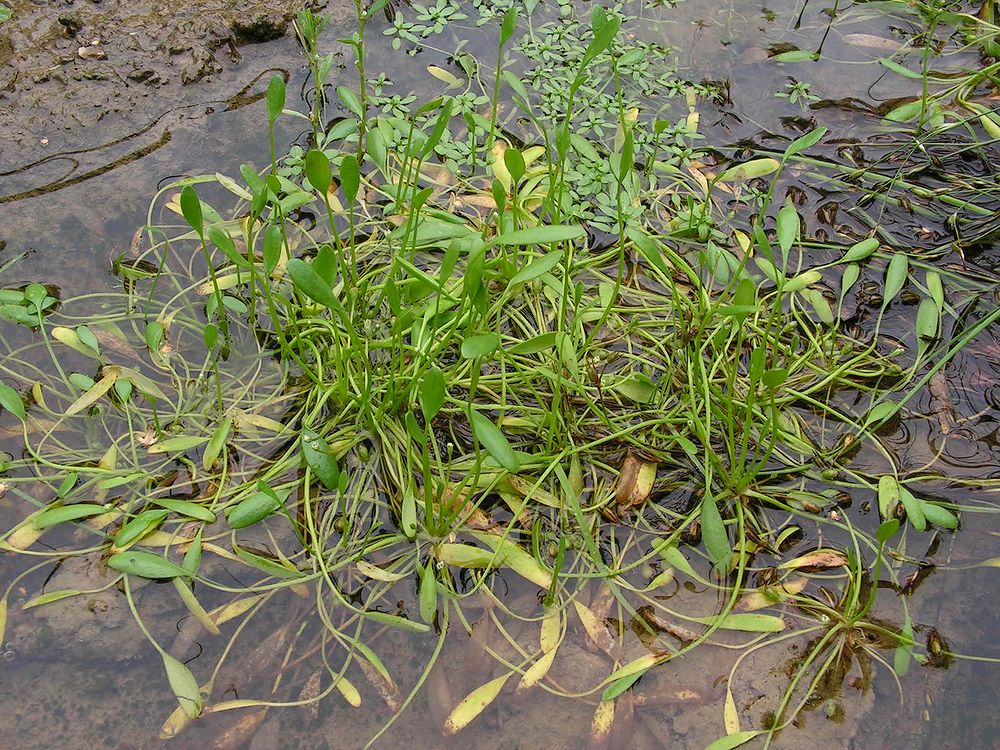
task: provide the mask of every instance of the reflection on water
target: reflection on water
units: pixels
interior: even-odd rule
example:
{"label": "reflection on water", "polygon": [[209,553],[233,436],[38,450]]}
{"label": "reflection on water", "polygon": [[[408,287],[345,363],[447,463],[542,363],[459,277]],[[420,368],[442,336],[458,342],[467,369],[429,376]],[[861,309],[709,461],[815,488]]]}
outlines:
{"label": "reflection on water", "polygon": [[[888,172],[899,169],[896,141],[870,138],[888,104],[919,91],[920,82],[889,75],[878,59],[891,58],[922,31],[912,20],[863,3],[838,12],[808,1],[754,9],[689,0],[672,8],[647,8],[629,33],[675,50],[679,73],[693,82],[715,82],[718,98],[698,103],[708,144],[729,154],[751,147],[782,149],[789,138],[821,124],[838,134],[828,156],[861,165],[885,159]],[[217,171],[234,175],[242,161],[261,161],[268,150],[260,79],[254,76],[218,100],[202,101],[198,87],[187,89],[192,101],[173,102],[135,134],[103,143],[97,129],[86,134],[101,145],[49,156],[0,174],[0,226],[5,244],[0,261],[28,253],[4,280],[5,286],[41,278],[73,296],[116,288],[109,261],[128,247],[136,227],[145,224],[148,200],[165,177]],[[40,592],[78,586],[100,590],[104,573],[96,556],[27,576],[11,590],[8,633],[0,647],[0,748],[160,747],[161,724],[175,708],[159,660],[133,622],[122,594],[114,588],[26,612],[20,607]],[[501,673],[497,659],[517,662],[518,649],[533,649],[542,612],[534,593],[509,580],[495,587],[521,618],[500,617],[490,606],[464,612],[469,630],[452,622],[439,668],[423,673],[436,641],[385,631],[375,643],[406,697],[418,683],[426,684],[379,741],[379,746],[530,748],[578,748],[588,742],[597,696],[571,701],[540,692],[499,703],[464,734],[444,740],[438,729],[453,704],[472,689]],[[902,703],[883,667],[874,692],[845,688],[846,723],[818,709],[804,714],[804,726],[780,736],[774,747],[941,747],[993,747],[1000,737],[993,707],[998,696],[990,666],[959,660],[946,672],[915,667],[901,680]],[[913,414],[887,442],[902,466],[946,471],[951,478],[932,488],[937,497],[991,509],[993,497],[961,485],[961,478],[997,477],[997,331],[989,331],[943,372],[945,378],[911,405]],[[932,550],[919,538],[908,551],[921,565],[938,567],[906,600],[918,638],[937,627],[957,652],[998,656],[991,606],[1000,592],[989,570],[960,571],[995,552],[996,515],[968,513],[958,534],[941,534]],[[738,652],[720,637],[721,646],[708,646],[649,675],[625,702],[606,748],[702,747],[721,733],[722,688]],[[171,742],[177,748],[356,748],[382,728],[393,712],[375,680],[355,670],[350,676],[362,699],[360,711],[335,693],[317,707],[254,709],[209,716]],[[302,701],[301,685],[324,684],[325,645],[313,623],[282,631],[296,603],[287,596],[261,611],[237,641],[214,685],[216,697]],[[874,220],[933,255],[952,242],[951,228],[887,203],[859,212],[857,197],[805,170],[782,187],[801,191],[807,232],[815,236],[863,236]],[[140,593],[141,613],[158,641],[182,648],[193,667],[216,662],[224,645],[193,630],[171,587],[149,583]],[[612,662],[571,625],[552,675],[566,696],[592,691]],[[384,63],[398,91],[434,84],[422,73],[429,64],[448,66],[446,54],[427,48],[413,60],[390,55],[389,40],[373,33],[373,60]],[[788,655],[749,659],[735,675],[734,691],[763,698],[782,685],[781,663],[807,644],[787,643]],[[292,70],[290,91],[305,88],[302,64],[288,42],[277,42],[270,67]],[[7,555],[0,558],[0,585],[4,586],[33,562]],[[775,63],[774,53],[795,49],[822,52],[820,62]],[[859,523],[875,525],[870,493],[859,491],[853,510]],[[681,100],[648,105],[664,118],[684,116]],[[766,711],[751,698],[741,708],[759,727]],[[300,139],[293,120],[282,121],[281,143]],[[953,68],[976,64],[973,51],[948,59]],[[472,36],[470,49],[487,60],[494,54]],[[0,501],[0,520],[17,512],[9,499]],[[699,600],[693,584],[670,595]],[[398,586],[401,603],[414,599],[406,581]],[[892,325],[905,333],[910,323],[903,314]],[[734,214],[754,210],[733,199]],[[938,187],[933,174],[912,175]]]}

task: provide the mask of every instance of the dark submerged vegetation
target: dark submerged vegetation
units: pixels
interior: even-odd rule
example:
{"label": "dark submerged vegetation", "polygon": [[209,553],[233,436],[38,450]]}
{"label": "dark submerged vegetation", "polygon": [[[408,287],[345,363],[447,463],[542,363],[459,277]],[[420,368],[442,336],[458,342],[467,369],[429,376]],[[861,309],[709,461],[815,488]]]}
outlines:
{"label": "dark submerged vegetation", "polygon": [[[877,666],[904,675],[912,660],[939,667],[954,657],[937,631],[908,615],[903,575],[921,563],[913,548],[937,544],[966,514],[924,490],[936,469],[903,465],[888,438],[900,419],[917,419],[914,401],[937,388],[947,365],[998,317],[995,280],[932,262],[946,252],[974,253],[995,234],[995,181],[955,164],[956,154],[993,154],[1000,122],[981,102],[983,86],[996,85],[993,63],[959,79],[934,75],[929,41],[919,73],[885,57],[888,72],[922,82],[922,96],[885,110],[886,121],[908,125],[877,165],[838,164],[810,154],[831,133],[809,126],[776,148],[726,154],[700,145],[698,98],[724,95],[716,85],[683,81],[655,62],[663,50],[625,38],[625,9],[596,6],[588,19],[563,2],[552,13],[535,3],[473,3],[478,19],[450,0],[395,9],[385,35],[410,52],[436,42],[449,24],[466,21],[499,30],[496,61],[478,60],[458,45],[451,68],[429,70],[446,92],[424,103],[366,70],[367,29],[390,5],[358,2],[353,48],[360,82],[332,86],[333,56],[322,52],[323,18],[303,11],[295,25],[314,77],[310,113],[287,107],[284,79],[275,76],[266,92],[271,163],[233,177],[213,174],[171,182],[151,202],[148,225],[116,263],[124,294],[63,300],[38,282],[4,289],[0,312],[16,330],[6,343],[0,403],[23,427],[24,454],[7,462],[5,482],[25,510],[0,538],[2,549],[39,558],[22,578],[74,555],[103,555],[163,664],[179,706],[162,727],[170,737],[202,714],[314,703],[335,692],[356,705],[359,679],[371,683],[389,709],[382,733],[436,674],[450,628],[471,630],[469,611],[486,608],[508,646],[487,648],[494,675],[441,713],[442,731],[459,732],[511,685],[595,702],[594,737],[612,734],[658,667],[743,633],[722,699],[723,749],[775,734],[818,706],[839,717],[843,685],[856,666],[866,687]],[[243,628],[272,602],[297,602],[262,648],[283,658],[271,694],[229,700],[223,676]],[[148,580],[169,581],[199,627],[227,643],[214,666],[184,663],[180,645],[160,642],[142,617],[141,590]],[[870,236],[807,238],[786,173],[808,169],[826,188],[859,191]],[[731,685],[744,660],[802,643],[761,723],[742,722]],[[608,656],[607,669],[580,695],[548,676],[572,630]],[[882,226],[881,218],[897,210],[943,218],[958,237],[915,252]],[[992,21],[918,5],[929,40],[942,22],[959,29],[987,56],[996,41]],[[396,675],[380,645],[399,637],[437,640],[432,656],[414,674]],[[682,576],[712,593],[711,607],[679,608],[667,594]],[[280,118],[301,118],[309,141],[280,156],[274,130]],[[686,112],[676,122],[644,111],[642,98],[683,96]],[[904,304],[914,313],[910,337],[890,338],[882,326]],[[850,507],[852,498],[866,498],[879,522],[868,529]],[[87,592],[41,592],[27,608]],[[511,606],[506,590],[527,593],[531,606]],[[807,551],[796,544],[807,530],[823,541]],[[786,62],[820,54],[783,49]],[[944,405],[931,417],[950,430]]]}

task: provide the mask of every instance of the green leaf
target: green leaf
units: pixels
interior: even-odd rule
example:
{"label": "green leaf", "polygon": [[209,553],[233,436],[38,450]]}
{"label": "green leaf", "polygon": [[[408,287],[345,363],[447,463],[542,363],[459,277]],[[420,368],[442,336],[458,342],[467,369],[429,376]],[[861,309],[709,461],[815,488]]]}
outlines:
{"label": "green leaf", "polygon": [[336,87],[336,94],[348,111],[360,118],[363,116],[363,109],[361,101],[357,93],[352,88],[342,85]]}
{"label": "green leaf", "polygon": [[52,507],[41,512],[33,518],[32,523],[35,529],[42,530],[66,522],[94,516],[107,512],[108,508],[102,505],[83,503]]}
{"label": "green leaf", "polygon": [[339,301],[333,293],[331,288],[321,277],[310,263],[298,258],[292,258],[287,263],[286,270],[296,287],[314,301],[329,308],[335,309],[341,306]]}
{"label": "green leaf", "polygon": [[820,54],[803,50],[790,50],[773,56],[773,60],[777,62],[795,62],[818,61],[820,58]]}
{"label": "green leaf", "polygon": [[183,216],[192,228],[197,232],[199,236],[203,235],[204,224],[201,202],[193,186],[189,184],[184,186],[181,191],[180,198],[180,204]]}
{"label": "green leaf", "polygon": [[191,436],[178,436],[163,440],[154,444],[148,448],[149,453],[154,454],[184,452],[193,448],[201,445],[210,439],[203,436],[199,437]]}
{"label": "green leaf", "polygon": [[[182,566],[187,573],[192,577],[196,576],[200,567],[203,546],[202,546],[203,528],[199,528],[195,536],[191,541],[186,551],[182,560]],[[173,579],[176,582],[182,579]]]}
{"label": "green leaf", "polygon": [[710,743],[704,750],[733,750],[758,736],[763,733],[763,730],[742,730],[729,735],[724,736]]}
{"label": "green leaf", "polygon": [[420,615],[424,622],[429,624],[433,623],[437,609],[437,584],[433,562],[429,561],[425,564],[421,575],[419,597],[419,605]]}
{"label": "green leaf", "polygon": [[281,253],[282,237],[280,226],[274,225],[270,225],[265,232],[262,243],[262,255],[266,274],[270,275],[276,267],[279,261]]}
{"label": "green leaf", "polygon": [[528,355],[533,354],[553,348],[556,341],[556,332],[547,332],[536,336],[518,343],[506,350],[511,354],[518,355]]}
{"label": "green leaf", "polygon": [[727,169],[717,178],[717,182],[728,182],[745,181],[768,175],[778,170],[781,166],[779,160],[768,157],[751,160]]}
{"label": "green leaf", "polygon": [[804,151],[819,142],[828,131],[827,127],[819,127],[801,136],[795,140],[785,149],[784,156],[785,159]]}
{"label": "green leaf", "polygon": [[728,570],[731,554],[731,544],[715,499],[707,491],[701,503],[701,510],[700,514],[702,529],[702,538],[711,560],[716,567],[721,570]]}
{"label": "green leaf", "polygon": [[425,158],[432,153],[437,146],[447,128],[451,114],[454,100],[449,97],[445,100],[431,133],[421,148],[421,156]]}
{"label": "green leaf", "polygon": [[411,482],[404,491],[401,503],[400,520],[400,529],[408,539],[414,539],[417,531],[417,521],[416,504],[417,500],[415,487]]}
{"label": "green leaf", "polygon": [[907,641],[901,643],[894,649],[893,668],[896,674],[901,677],[907,675],[912,657],[912,652],[913,630],[908,616],[907,615],[899,634]]}
{"label": "green leaf", "polygon": [[923,504],[920,500],[913,496],[905,486],[901,484],[898,487],[898,494],[906,512],[907,519],[915,530],[922,532],[926,530],[926,521],[923,510]]}
{"label": "green leaf", "polygon": [[958,518],[950,511],[937,504],[923,500],[919,500],[922,504],[922,511],[927,522],[943,528],[954,529],[958,527]]}
{"label": "green leaf", "polygon": [[[782,632],[786,627],[786,623],[782,618],[770,615],[751,613],[730,613],[717,624],[720,629],[747,632]],[[695,617],[689,618],[697,622],[709,625],[715,624],[719,616],[713,617]]]}
{"label": "green leaf", "polygon": [[550,271],[558,265],[563,256],[563,250],[553,250],[547,254],[530,262],[514,275],[509,282],[509,286],[514,286],[537,278]]}
{"label": "green leaf", "polygon": [[182,567],[160,555],[142,551],[129,551],[112,555],[108,560],[108,566],[123,573],[134,575],[149,579],[166,579],[189,576],[188,572]]}
{"label": "green leaf", "polygon": [[285,99],[285,79],[280,75],[276,74],[270,78],[267,93],[267,108],[269,124],[273,126],[284,107]]}
{"label": "green leaf", "polygon": [[213,225],[206,230],[206,235],[209,241],[221,251],[231,263],[239,268],[243,268],[247,269],[251,267],[250,263],[247,259],[237,252],[234,241],[227,232],[217,226]]}
{"label": "green leaf", "polygon": [[545,225],[508,232],[493,238],[490,244],[501,246],[515,246],[537,244],[541,245],[578,239],[585,236],[585,231],[581,226],[573,225]]}
{"label": "green leaf", "polygon": [[169,513],[167,509],[149,509],[141,512],[122,527],[114,537],[113,546],[119,549],[124,549],[157,527],[165,520]]}
{"label": "green leaf", "polygon": [[580,70],[584,72],[596,57],[609,48],[620,28],[622,20],[617,14],[610,16],[602,6],[598,5],[593,8],[591,18],[592,40],[585,50],[583,57],[580,62]]}
{"label": "green leaf", "polygon": [[898,403],[891,401],[885,401],[875,405],[869,412],[864,423],[865,428],[876,428],[883,423],[897,412],[899,407]]}
{"label": "green leaf", "polygon": [[876,61],[891,71],[897,74],[910,79],[919,80],[923,78],[922,74],[912,70],[888,58],[880,58]]}
{"label": "green leaf", "polygon": [[520,468],[520,463],[513,449],[500,429],[489,419],[477,411],[470,409],[470,421],[475,437],[495,460],[508,471],[516,474]]}
{"label": "green leaf", "polygon": [[202,708],[202,698],[200,688],[191,671],[182,663],[164,651],[160,651],[161,655],[170,686],[184,712],[192,719],[200,715]]}
{"label": "green leaf", "polygon": [[925,278],[929,295],[936,305],[939,317],[942,313],[944,308],[944,291],[940,274],[934,270],[927,270]]}
{"label": "green leaf", "polygon": [[221,421],[213,433],[203,454],[203,468],[209,472],[221,454],[229,437],[233,420],[227,417]]}
{"label": "green leaf", "polygon": [[518,11],[516,6],[512,6],[506,12],[502,21],[499,39],[499,45],[502,50],[505,46],[512,37],[516,28],[518,19]]}
{"label": "green leaf", "polygon": [[930,341],[938,338],[939,328],[939,310],[935,301],[929,297],[923,299],[919,304],[916,317],[915,330],[918,340],[925,341]]}
{"label": "green leaf", "polygon": [[798,240],[800,229],[800,218],[791,199],[787,198],[777,215],[776,224],[776,233],[779,246],[783,253],[787,254],[791,247]]}
{"label": "green leaf", "polygon": [[273,514],[282,505],[282,501],[272,493],[262,492],[257,492],[246,498],[230,509],[227,514],[228,525],[233,529],[241,529],[255,524]]}
{"label": "green leaf", "polygon": [[216,519],[216,514],[201,505],[188,501],[169,498],[154,498],[149,498],[150,502],[181,515],[208,523],[214,523]]}
{"label": "green leaf", "polygon": [[325,440],[310,428],[304,427],[301,432],[303,453],[307,465],[316,476],[328,490],[335,491],[339,488],[340,476],[340,470],[328,444]]}
{"label": "green leaf", "polygon": [[325,198],[332,180],[330,159],[323,151],[314,148],[309,150],[305,156],[305,175],[310,184]]}
{"label": "green leaf", "polygon": [[657,391],[656,384],[643,372],[633,372],[624,377],[616,380],[608,386],[608,390],[619,393],[637,403],[648,403],[652,401]]}
{"label": "green leaf", "polygon": [[896,503],[900,500],[900,486],[896,478],[892,475],[884,475],[879,478],[877,494],[880,516],[884,521],[894,517]]}
{"label": "green leaf", "polygon": [[375,622],[411,632],[426,633],[430,631],[430,625],[395,615],[372,610],[363,612],[363,616]]}
{"label": "green leaf", "polygon": [[860,266],[856,263],[849,263],[844,269],[841,279],[841,285],[840,300],[842,301],[848,292],[858,280],[860,276]]}
{"label": "green leaf", "polygon": [[503,155],[504,163],[511,177],[512,185],[517,186],[524,175],[526,170],[526,166],[524,158],[520,150],[514,147],[510,147],[505,150]]}
{"label": "green leaf", "polygon": [[774,390],[781,386],[786,381],[789,374],[787,368],[769,368],[762,375],[761,381],[769,390]]}
{"label": "green leaf", "polygon": [[906,281],[908,272],[908,258],[905,254],[897,253],[891,259],[886,270],[883,294],[884,299],[883,304],[883,308],[887,307],[892,300],[897,296],[903,287]]}
{"label": "green leaf", "polygon": [[18,392],[6,384],[0,383],[0,407],[8,411],[16,416],[23,422],[26,418],[26,412],[23,400]]}
{"label": "green leaf", "polygon": [[206,348],[209,352],[213,352],[218,341],[219,331],[219,327],[214,323],[208,323],[202,328],[203,340]]}
{"label": "green leaf", "polygon": [[443,372],[436,366],[431,366],[422,379],[420,391],[420,404],[425,421],[428,425],[437,414],[443,405],[446,397],[446,390]]}
{"label": "green leaf", "polygon": [[353,154],[348,154],[343,157],[340,166],[339,171],[341,187],[346,201],[349,205],[355,201],[360,185],[360,171],[357,159]]}
{"label": "green leaf", "polygon": [[896,534],[899,528],[900,524],[898,519],[894,518],[883,522],[876,531],[876,539],[879,544],[885,544]]}
{"label": "green leaf", "polygon": [[499,347],[500,339],[498,335],[491,333],[470,336],[464,340],[461,347],[461,356],[467,359],[473,359],[483,357],[491,354]]}
{"label": "green leaf", "polygon": [[925,108],[923,99],[919,98],[914,101],[909,102],[899,105],[886,114],[884,118],[891,122],[901,123],[910,121],[917,118]]}
{"label": "green leaf", "polygon": [[253,567],[271,576],[284,579],[297,579],[303,577],[303,573],[294,567],[290,563],[286,564],[233,544],[233,552],[242,560]]}
{"label": "green leaf", "polygon": [[840,262],[856,262],[864,260],[871,256],[878,248],[880,244],[879,239],[872,237],[860,241],[851,246],[845,253]]}
{"label": "green leaf", "polygon": [[816,283],[822,279],[822,273],[816,270],[808,270],[788,280],[781,289],[786,293],[791,293],[799,291]]}
{"label": "green leaf", "polygon": [[491,547],[496,554],[499,563],[509,568],[527,580],[542,588],[548,588],[551,584],[554,573],[512,540],[504,536],[482,532],[472,532],[474,537]]}
{"label": "green leaf", "polygon": [[608,701],[612,700],[629,688],[637,680],[650,669],[665,660],[663,656],[655,654],[646,654],[634,659],[613,672],[608,679],[611,683],[602,696],[602,700]]}

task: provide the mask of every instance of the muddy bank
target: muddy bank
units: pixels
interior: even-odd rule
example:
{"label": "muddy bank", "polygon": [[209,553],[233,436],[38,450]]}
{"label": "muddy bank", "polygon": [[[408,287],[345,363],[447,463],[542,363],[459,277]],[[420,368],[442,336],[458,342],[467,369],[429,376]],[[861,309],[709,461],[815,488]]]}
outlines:
{"label": "muddy bank", "polygon": [[175,106],[195,100],[229,103],[260,77],[304,66],[291,23],[296,12],[304,7],[330,15],[335,25],[353,15],[353,4],[338,0],[191,0],[182,4],[163,0],[13,0],[13,17],[0,27],[0,148],[0,199],[67,176],[66,165],[42,171],[31,180],[18,180],[19,169],[66,150],[84,152],[150,128],[152,137],[134,147],[153,146],[165,131],[154,124]]}

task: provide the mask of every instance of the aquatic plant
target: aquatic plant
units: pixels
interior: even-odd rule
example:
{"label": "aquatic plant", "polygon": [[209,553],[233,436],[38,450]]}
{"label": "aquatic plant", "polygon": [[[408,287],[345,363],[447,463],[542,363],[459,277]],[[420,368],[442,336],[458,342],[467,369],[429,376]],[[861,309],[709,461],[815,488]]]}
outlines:
{"label": "aquatic plant", "polygon": [[[471,631],[470,611],[484,609],[500,636],[486,651],[498,670],[441,717],[446,734],[465,728],[517,677],[517,687],[596,701],[595,731],[612,732],[617,701],[634,701],[642,679],[728,632],[752,634],[736,659],[810,636],[766,727],[742,728],[728,684],[720,749],[774,733],[838,688],[854,659],[865,666],[893,648],[893,672],[901,673],[917,646],[908,616],[893,626],[873,613],[882,570],[897,584],[890,542],[904,520],[910,536],[958,526],[957,508],[922,496],[919,482],[902,472],[881,433],[958,353],[1000,314],[977,306],[993,282],[934,268],[873,236],[822,242],[807,239],[793,199],[774,210],[779,181],[790,166],[828,169],[809,153],[827,134],[814,128],[777,150],[724,161],[698,150],[698,91],[689,87],[682,121],[641,117],[626,92],[671,83],[620,42],[621,12],[596,7],[588,23],[566,12],[518,38],[521,3],[503,6],[494,68],[470,57],[431,74],[450,91],[428,101],[382,95],[386,83],[365,73],[365,27],[385,2],[357,9],[358,88],[333,88],[343,115],[328,126],[330,56],[320,54],[323,20],[305,12],[295,24],[313,74],[312,110],[302,114],[287,106],[284,79],[272,78],[265,99],[272,154],[266,168],[174,180],[153,197],[146,228],[114,264],[125,293],[65,301],[40,283],[2,290],[0,312],[14,327],[4,361],[0,405],[21,424],[25,455],[5,465],[5,481],[25,512],[0,537],[0,549],[41,558],[22,578],[72,555],[105,555],[139,623],[160,655],[178,706],[162,729],[170,737],[201,714],[313,703],[336,691],[353,706],[361,702],[357,680],[370,682],[392,713],[374,741],[434,675],[451,627]],[[214,665],[183,663],[184,642],[161,644],[143,616],[141,588],[146,580],[169,580],[197,628],[221,639]],[[244,668],[277,673],[270,694],[228,699],[226,671],[250,622],[278,600],[295,602]],[[607,669],[582,690],[569,690],[549,673],[565,652],[571,624],[608,658]],[[392,42],[430,39],[465,16],[447,1],[396,13]],[[434,655],[415,675],[395,673],[386,662],[393,637],[434,639]],[[683,612],[659,593],[677,578],[695,580],[718,597],[711,612]],[[904,342],[884,338],[881,325],[908,286],[917,289],[914,335]],[[844,516],[845,492],[874,497],[882,526],[868,535]],[[308,120],[312,139],[279,159],[274,127],[282,116]],[[559,63],[555,87],[507,70],[512,49],[535,61]],[[792,551],[805,526],[841,534],[847,550]],[[753,221],[739,227],[720,205],[752,191]],[[506,605],[499,586],[541,595],[527,611]],[[862,272],[879,277],[879,296],[850,299]],[[851,463],[861,445],[883,462],[876,468]],[[27,608],[87,592],[41,592]],[[842,569],[835,596],[819,571]],[[280,677],[299,677],[291,695]]]}

